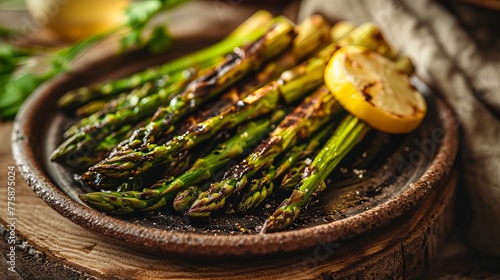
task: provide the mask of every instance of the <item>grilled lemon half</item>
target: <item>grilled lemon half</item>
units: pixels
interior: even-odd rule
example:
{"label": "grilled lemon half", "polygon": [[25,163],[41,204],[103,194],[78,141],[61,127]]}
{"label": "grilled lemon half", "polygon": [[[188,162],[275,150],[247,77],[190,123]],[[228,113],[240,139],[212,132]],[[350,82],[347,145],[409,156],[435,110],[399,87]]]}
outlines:
{"label": "grilled lemon half", "polygon": [[392,61],[379,54],[362,47],[349,45],[341,48],[332,56],[325,70],[325,83],[333,95],[344,109],[365,122],[375,129],[387,133],[398,134],[409,133],[418,127],[425,116],[427,109],[424,97],[410,84],[408,76]]}

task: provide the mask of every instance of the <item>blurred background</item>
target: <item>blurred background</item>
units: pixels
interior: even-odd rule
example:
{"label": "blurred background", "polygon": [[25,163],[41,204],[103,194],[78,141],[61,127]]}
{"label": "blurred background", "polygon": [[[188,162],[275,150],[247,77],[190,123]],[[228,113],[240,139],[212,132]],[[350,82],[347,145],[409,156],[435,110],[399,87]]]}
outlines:
{"label": "blurred background", "polygon": [[[284,14],[294,21],[299,19],[305,8],[314,6],[310,0],[270,0],[246,1],[242,0],[172,1],[172,6],[156,7],[153,1],[106,0],[0,0],[0,120],[12,120],[18,108],[37,86],[56,75],[76,69],[81,65],[109,56],[134,51],[143,51],[161,54],[167,51],[171,45],[190,37],[201,40],[215,40],[222,37],[257,10],[266,9],[275,14]],[[478,52],[485,61],[500,61],[500,0],[435,0],[436,4],[443,8],[446,14],[456,19],[458,26],[450,26],[446,32],[465,32],[466,36],[458,38],[453,44],[471,40],[470,45],[477,46],[477,51],[470,53],[471,63]],[[456,232],[432,270],[426,277],[436,279],[498,279],[500,272],[497,266],[498,258],[491,258],[470,247],[463,230],[469,221],[470,200],[464,186],[458,188],[455,226]],[[359,11],[360,18],[366,17],[357,6],[363,1],[351,1],[352,10],[346,14],[355,15],[354,11]],[[337,13],[325,11],[329,20],[334,21],[342,19],[342,11]],[[481,87],[473,83],[475,79],[466,73],[474,93],[480,93]],[[486,99],[485,108],[498,119],[498,112]],[[137,6],[126,13],[122,11],[131,3]],[[399,7],[398,1],[392,1],[394,7]],[[435,17],[435,22],[439,25],[441,20]],[[468,61],[463,59],[462,64],[467,65]],[[424,76],[429,73],[420,73]]]}

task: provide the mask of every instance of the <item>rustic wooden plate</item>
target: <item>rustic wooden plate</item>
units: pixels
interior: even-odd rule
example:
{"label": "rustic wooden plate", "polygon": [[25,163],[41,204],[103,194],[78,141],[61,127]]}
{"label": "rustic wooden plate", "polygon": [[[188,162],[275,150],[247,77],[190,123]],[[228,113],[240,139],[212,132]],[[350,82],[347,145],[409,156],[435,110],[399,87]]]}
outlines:
{"label": "rustic wooden plate", "polygon": [[[441,101],[433,97],[430,89],[415,77],[412,82],[426,96],[429,107],[428,114],[420,128],[410,135],[391,137],[383,143],[388,149],[370,165],[358,170],[343,169],[332,175],[332,181],[317,203],[305,210],[289,231],[260,235],[257,230],[283,197],[278,194],[264,208],[251,215],[241,216],[230,211],[204,221],[189,221],[166,210],[148,214],[122,217],[113,217],[92,209],[81,203],[77,197],[80,190],[72,180],[72,175],[56,164],[48,161],[49,154],[61,141],[62,130],[73,120],[56,108],[56,100],[68,90],[106,78],[130,73],[154,62],[163,61],[170,57],[152,57],[137,53],[120,58],[113,58],[90,64],[77,72],[57,77],[41,86],[24,105],[16,118],[13,133],[13,154],[24,178],[39,197],[60,214],[85,228],[95,231],[117,240],[124,242],[124,246],[131,246],[158,253],[175,253],[193,256],[211,255],[228,256],[258,255],[301,250],[313,247],[323,242],[332,242],[353,237],[386,225],[417,205],[446,178],[454,162],[457,146],[457,123],[450,109]],[[371,141],[366,141],[340,165],[346,168],[364,154],[363,146],[368,148]],[[371,137],[378,136],[374,132]]]}

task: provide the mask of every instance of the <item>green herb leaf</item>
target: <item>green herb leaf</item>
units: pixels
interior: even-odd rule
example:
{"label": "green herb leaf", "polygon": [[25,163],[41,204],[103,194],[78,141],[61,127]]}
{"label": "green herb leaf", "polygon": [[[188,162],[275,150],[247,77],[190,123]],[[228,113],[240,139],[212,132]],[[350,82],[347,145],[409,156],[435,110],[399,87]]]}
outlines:
{"label": "green herb leaf", "polygon": [[160,25],[154,27],[149,38],[145,39],[143,37],[144,30],[148,24],[155,16],[164,11],[186,2],[188,0],[158,0],[154,1],[143,1],[131,4],[126,10],[127,18],[127,25],[130,29],[129,33],[121,39],[121,46],[123,50],[133,47],[147,47],[151,52],[156,53],[163,51],[170,46],[172,40],[165,27]]}
{"label": "green herb leaf", "polygon": [[151,36],[148,41],[147,46],[149,50],[153,53],[159,53],[163,51],[172,45],[173,40],[171,36],[169,35],[167,29],[162,26],[158,26],[153,29]]}

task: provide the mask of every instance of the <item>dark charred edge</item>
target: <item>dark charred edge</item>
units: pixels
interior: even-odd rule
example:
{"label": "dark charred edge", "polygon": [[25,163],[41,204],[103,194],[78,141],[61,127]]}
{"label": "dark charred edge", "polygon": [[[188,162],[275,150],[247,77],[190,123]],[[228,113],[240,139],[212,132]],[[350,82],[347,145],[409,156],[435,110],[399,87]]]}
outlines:
{"label": "dark charred edge", "polygon": [[75,178],[78,184],[80,184],[85,191],[85,187],[89,187],[94,190],[111,190],[115,189],[120,185],[125,182],[125,179],[119,178],[108,177],[96,172],[88,171],[79,176],[76,174]]}
{"label": "dark charred edge", "polygon": [[145,118],[138,119],[135,123],[125,124],[127,125],[131,125],[131,126],[130,130],[126,133],[124,133],[123,139],[116,144],[115,146],[110,149],[109,149],[108,153],[105,157],[111,157],[123,152],[128,151],[133,151],[132,147],[131,142],[136,139],[143,129],[145,129],[144,127],[147,123],[147,117],[143,117]]}
{"label": "dark charred edge", "polygon": [[[247,174],[256,168],[251,164],[250,165],[246,159],[241,162],[241,163],[234,165],[224,174],[223,178],[224,180],[229,179],[235,180],[239,181]],[[278,136],[274,136],[267,139],[257,146],[251,154],[257,156],[255,157],[260,157],[272,148],[280,144],[282,138]]]}
{"label": "dark charred edge", "polygon": [[235,52],[236,52],[240,53],[242,57],[253,55],[259,51],[264,45],[264,43],[269,35],[276,31],[276,27],[277,29],[277,24],[273,24],[267,32],[255,41],[251,43],[236,49]]}
{"label": "dark charred edge", "polygon": [[284,120],[280,123],[279,128],[282,129],[287,129],[287,128],[298,124],[299,121],[307,116],[312,115],[318,112],[319,101],[323,95],[329,92],[326,87],[322,87],[314,92],[314,93],[298,106],[294,110],[292,113],[287,115]]}
{"label": "dark charred edge", "polygon": [[[221,119],[228,115],[232,113],[237,112],[248,105],[242,100],[240,100],[235,103],[229,108],[218,114]],[[183,135],[194,134],[197,136],[200,136],[208,132],[203,125],[202,127],[199,122],[198,125],[192,126],[188,129],[187,129]],[[255,92],[258,96],[254,100],[259,100],[261,95],[263,96],[272,91],[277,89],[278,85],[276,83],[272,83],[268,85],[261,88],[261,90]],[[231,128],[232,124],[228,123],[225,128],[224,126],[222,130]]]}
{"label": "dark charred edge", "polygon": [[372,83],[365,84],[361,90],[361,92],[365,100],[374,106],[374,105],[371,101],[373,98],[369,92],[368,91],[369,89],[375,85],[375,83],[371,82]]}
{"label": "dark charred edge", "polygon": [[230,179],[235,180],[241,180],[241,178],[251,170],[253,169],[253,166],[249,164],[245,159],[241,163],[234,165],[224,174],[223,179],[224,180]]}
{"label": "dark charred edge", "polygon": [[[319,117],[324,116],[326,112],[321,108],[325,106],[324,105],[329,103],[320,100],[324,99],[326,94],[329,94],[329,90],[325,87],[320,87],[309,97],[297,107],[291,114],[287,115],[280,125],[279,124],[278,129],[284,130],[290,127],[300,125],[301,120],[306,119],[311,119]],[[296,135],[298,141],[299,141],[310,136],[310,131],[305,127],[304,127],[298,131]]]}
{"label": "dark charred edge", "polygon": [[184,122],[179,125],[179,129],[172,134],[176,135],[183,134],[187,130],[197,124],[212,117],[219,115],[224,111],[228,109],[232,105],[239,101],[241,97],[241,92],[234,89],[231,89],[223,95],[220,99],[212,103],[207,104],[207,106],[201,111],[197,113],[193,116],[186,118]]}
{"label": "dark charred edge", "polygon": [[282,96],[284,96],[283,95],[280,89],[279,83],[278,81],[274,81],[258,89],[251,94],[252,96],[252,100],[256,100],[255,101],[259,100],[264,96],[268,94],[270,93],[268,92],[278,92],[278,93],[281,98],[281,100],[284,100]]}
{"label": "dark charred edge", "polygon": [[[275,31],[278,24],[274,24],[266,33],[254,42],[239,49],[247,56],[258,54],[260,49],[261,49],[265,46],[264,42],[266,42],[268,37],[269,37],[273,36],[276,31]],[[293,28],[288,31],[288,33],[284,36],[292,37],[292,38],[296,36],[297,35],[296,30]]]}
{"label": "dark charred edge", "polygon": [[273,147],[278,146],[281,144],[282,137],[280,136],[271,136],[271,137],[267,139],[257,146],[253,152],[252,151],[252,155],[254,155],[259,158],[266,154],[267,152],[273,148]]}
{"label": "dark charred edge", "polygon": [[232,52],[225,56],[225,58],[213,69],[207,73],[195,79],[187,84],[184,89],[177,93],[173,96],[172,100],[177,99],[181,100],[185,99],[187,95],[192,94],[197,97],[202,96],[212,87],[216,84],[218,78],[236,65],[240,63],[243,59],[242,54],[238,52]]}
{"label": "dark charred edge", "polygon": [[375,30],[374,31],[370,33],[370,35],[375,41],[379,41],[384,40],[382,33],[377,29]]}
{"label": "dark charred edge", "polygon": [[230,111],[233,110],[232,108],[241,101],[240,99],[239,92],[231,90],[222,96],[222,98],[211,104],[208,104],[205,109],[194,116],[191,116],[185,119],[183,123],[179,127],[172,135],[169,139],[165,138],[158,142],[158,144],[162,144],[166,143],[171,140],[177,135],[184,135],[195,132],[198,135],[200,135],[206,131],[201,127],[198,124],[211,118],[216,116],[220,116],[222,117]]}

